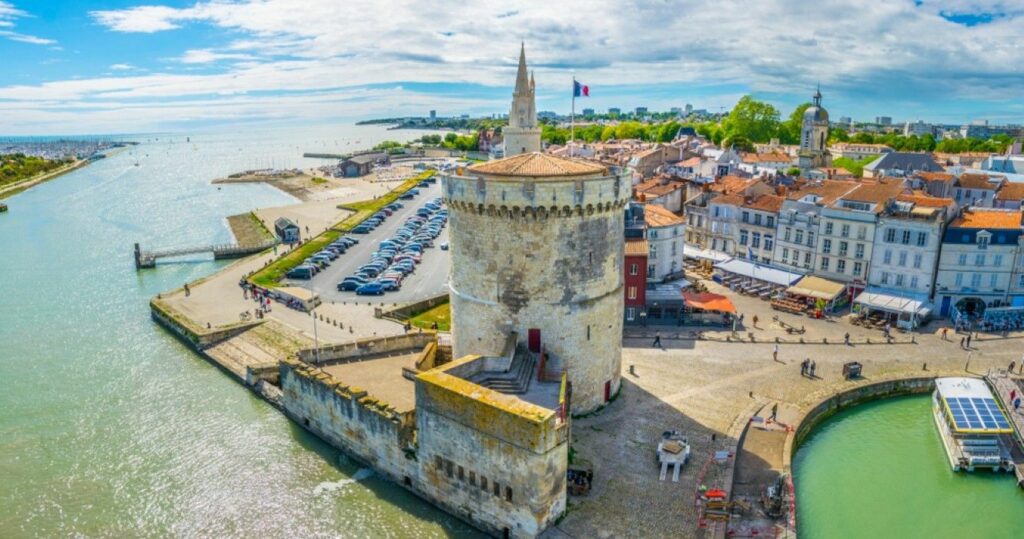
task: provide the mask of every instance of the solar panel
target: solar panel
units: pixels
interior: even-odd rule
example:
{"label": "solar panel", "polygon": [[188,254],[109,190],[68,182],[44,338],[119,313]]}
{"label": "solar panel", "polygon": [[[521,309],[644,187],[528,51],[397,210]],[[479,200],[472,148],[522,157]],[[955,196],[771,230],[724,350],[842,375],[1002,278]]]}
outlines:
{"label": "solar panel", "polygon": [[990,398],[972,397],[953,397],[946,399],[955,427],[959,429],[1009,429],[1009,424],[995,400]]}

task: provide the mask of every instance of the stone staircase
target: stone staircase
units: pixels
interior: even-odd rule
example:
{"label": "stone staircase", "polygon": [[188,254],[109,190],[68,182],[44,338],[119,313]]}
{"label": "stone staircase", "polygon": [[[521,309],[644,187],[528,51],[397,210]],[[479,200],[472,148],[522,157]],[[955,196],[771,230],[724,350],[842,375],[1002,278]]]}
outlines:
{"label": "stone staircase", "polygon": [[533,354],[527,351],[525,347],[519,346],[516,350],[508,370],[503,372],[492,371],[482,372],[471,377],[470,381],[484,387],[506,394],[526,394],[534,374],[536,360]]}

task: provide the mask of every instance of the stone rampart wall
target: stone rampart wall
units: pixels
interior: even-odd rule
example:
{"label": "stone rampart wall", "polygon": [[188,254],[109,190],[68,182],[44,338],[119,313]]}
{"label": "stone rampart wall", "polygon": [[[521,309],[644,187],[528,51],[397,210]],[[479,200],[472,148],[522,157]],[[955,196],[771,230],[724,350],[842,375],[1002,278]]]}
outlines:
{"label": "stone rampart wall", "polygon": [[[420,350],[430,342],[434,342],[436,338],[433,333],[417,333],[375,338],[366,338],[340,344],[320,347],[319,351],[320,363],[326,363],[357,359],[376,355],[409,351],[414,350]],[[316,364],[316,349],[305,349],[298,352],[298,356],[301,361],[312,364]]]}

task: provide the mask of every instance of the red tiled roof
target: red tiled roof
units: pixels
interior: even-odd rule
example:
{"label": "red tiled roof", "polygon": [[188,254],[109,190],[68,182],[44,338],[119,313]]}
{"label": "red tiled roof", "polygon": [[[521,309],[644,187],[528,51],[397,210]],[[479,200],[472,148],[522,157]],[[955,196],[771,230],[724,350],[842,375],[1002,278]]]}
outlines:
{"label": "red tiled roof", "polygon": [[647,240],[641,239],[630,239],[625,242],[625,256],[648,256],[649,250],[649,246]]}
{"label": "red tiled roof", "polygon": [[1021,211],[1016,211],[972,209],[966,211],[951,224],[950,227],[965,228],[1017,229],[1021,227]]}
{"label": "red tiled roof", "polygon": [[779,196],[766,194],[760,196],[748,203],[744,203],[743,207],[750,209],[768,212],[773,212],[777,213],[780,209],[785,199]]}
{"label": "red tiled roof", "polygon": [[1019,201],[1024,199],[1024,183],[1006,183],[999,191],[996,197],[998,200],[1009,201]]}
{"label": "red tiled roof", "polygon": [[653,227],[662,227],[683,224],[684,222],[683,218],[678,216],[667,209],[654,204],[644,204],[644,210],[645,220],[648,226]]}

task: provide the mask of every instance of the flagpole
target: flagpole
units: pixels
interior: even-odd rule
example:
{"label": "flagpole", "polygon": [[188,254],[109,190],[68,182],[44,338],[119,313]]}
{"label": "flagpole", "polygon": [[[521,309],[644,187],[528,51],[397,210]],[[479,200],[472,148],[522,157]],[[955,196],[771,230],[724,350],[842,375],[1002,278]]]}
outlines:
{"label": "flagpole", "polygon": [[571,112],[571,136],[569,150],[569,157],[573,157],[574,135],[574,122],[575,108],[576,86],[576,81],[573,75],[573,84]]}

